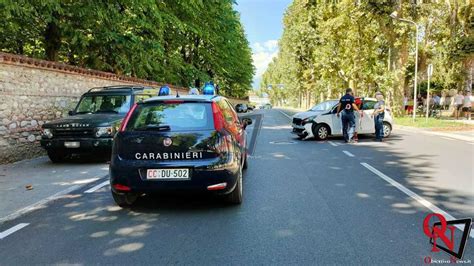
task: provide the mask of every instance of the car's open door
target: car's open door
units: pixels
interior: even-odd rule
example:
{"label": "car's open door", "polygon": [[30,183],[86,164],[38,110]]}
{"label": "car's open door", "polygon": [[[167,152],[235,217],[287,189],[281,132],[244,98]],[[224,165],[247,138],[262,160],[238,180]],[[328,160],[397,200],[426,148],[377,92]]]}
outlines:
{"label": "car's open door", "polygon": [[360,129],[359,133],[363,134],[367,134],[374,133],[375,131],[374,120],[372,116],[374,110],[373,108],[376,102],[372,100],[364,100],[362,106],[363,117],[361,118]]}

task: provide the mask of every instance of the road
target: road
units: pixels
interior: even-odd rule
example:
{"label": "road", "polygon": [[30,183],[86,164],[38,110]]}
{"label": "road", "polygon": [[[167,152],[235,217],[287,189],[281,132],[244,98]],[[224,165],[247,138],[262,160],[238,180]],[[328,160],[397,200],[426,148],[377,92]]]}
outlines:
{"label": "road", "polygon": [[[445,253],[432,253],[428,240],[422,229],[422,221],[432,211],[425,206],[438,207],[455,218],[474,217],[474,191],[472,162],[474,145],[470,142],[446,139],[435,136],[427,136],[405,131],[396,132],[384,143],[373,143],[370,138],[364,138],[356,145],[343,144],[339,138],[326,142],[296,140],[290,133],[289,119],[278,110],[265,110],[263,127],[258,139],[256,152],[251,158],[249,167],[244,176],[244,203],[240,206],[228,206],[211,198],[196,197],[144,196],[130,211],[115,207],[107,185],[101,187],[102,179],[72,192],[40,209],[0,225],[0,232],[12,233],[0,240],[0,265],[53,264],[115,264],[119,265],[164,264],[192,264],[196,265],[239,264],[421,264],[426,256],[439,259],[450,259]],[[474,250],[471,237],[467,243],[464,259],[474,261]],[[409,196],[404,188],[415,194]],[[456,239],[460,231],[456,230]]]}

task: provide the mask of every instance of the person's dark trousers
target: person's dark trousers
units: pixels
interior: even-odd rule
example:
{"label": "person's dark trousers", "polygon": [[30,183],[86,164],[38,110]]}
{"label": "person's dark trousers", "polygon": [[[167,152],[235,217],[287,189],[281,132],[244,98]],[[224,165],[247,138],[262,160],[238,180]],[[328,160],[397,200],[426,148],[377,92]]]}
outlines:
{"label": "person's dark trousers", "polygon": [[380,114],[375,116],[374,115],[375,133],[376,139],[381,141],[383,138],[384,133],[383,130],[383,122],[384,116]]}
{"label": "person's dark trousers", "polygon": [[349,112],[343,111],[341,116],[343,135],[346,142],[347,142],[351,141],[354,135],[355,129],[355,117],[354,112]]}

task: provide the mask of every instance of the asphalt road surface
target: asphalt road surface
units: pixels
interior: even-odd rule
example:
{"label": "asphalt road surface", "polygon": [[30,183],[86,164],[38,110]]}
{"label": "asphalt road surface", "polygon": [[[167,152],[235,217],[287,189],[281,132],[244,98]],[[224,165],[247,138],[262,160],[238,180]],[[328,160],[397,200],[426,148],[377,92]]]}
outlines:
{"label": "asphalt road surface", "polygon": [[[0,265],[52,264],[113,264],[117,265],[168,264],[220,265],[225,264],[359,264],[422,264],[425,257],[448,260],[449,256],[444,253],[433,253],[427,236],[423,233],[422,224],[425,216],[437,208],[456,218],[474,217],[474,191],[472,162],[474,145],[469,142],[415,134],[404,131],[396,132],[384,143],[373,143],[369,137],[363,138],[359,144],[349,145],[336,138],[328,142],[298,141],[290,133],[289,119],[277,110],[266,110],[262,129],[257,142],[257,148],[244,175],[244,203],[240,206],[227,206],[214,198],[171,196],[144,196],[131,211],[116,207],[111,197],[108,185],[103,186],[104,178],[70,193],[40,209],[0,225]],[[469,238],[465,250],[464,260],[474,260],[473,238]],[[460,231],[455,229],[455,239],[459,239]]]}

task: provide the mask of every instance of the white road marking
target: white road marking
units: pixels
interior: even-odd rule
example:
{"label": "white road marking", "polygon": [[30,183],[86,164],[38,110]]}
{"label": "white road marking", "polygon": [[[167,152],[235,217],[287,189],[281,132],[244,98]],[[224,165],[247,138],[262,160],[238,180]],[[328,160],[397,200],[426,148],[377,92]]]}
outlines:
{"label": "white road marking", "polygon": [[41,208],[42,207],[47,203],[51,201],[53,201],[75,190],[79,189],[82,185],[74,185],[51,196],[41,200],[26,207],[12,213],[4,217],[0,218],[0,224],[6,221],[12,220],[17,218],[25,214]]}
{"label": "white road marking", "polygon": [[474,136],[468,136],[456,134],[440,132],[435,132],[431,131],[421,130],[410,128],[398,127],[397,130],[401,130],[403,131],[419,133],[433,136],[446,137],[452,138],[452,139],[470,142],[473,142],[474,138],[473,139]]}
{"label": "white road marking", "polygon": [[291,117],[282,111],[281,110],[277,110],[289,119],[291,119]]}
{"label": "white road marking", "polygon": [[[409,189],[405,187],[396,181],[384,174],[367,163],[363,162],[360,164],[365,167],[372,172],[392,185],[424,206],[433,212],[442,214],[447,220],[455,220],[455,218],[443,210],[426,200]],[[465,229],[462,225],[456,225],[456,227],[462,231]],[[470,231],[470,237],[474,239],[474,232]]]}
{"label": "white road marking", "polygon": [[109,184],[110,183],[109,180],[105,181],[83,192],[86,193],[92,193],[101,188]]}
{"label": "white road marking", "polygon": [[0,233],[0,240],[17,231],[29,225],[29,223],[21,223],[17,225]]}
{"label": "white road marking", "polygon": [[[41,200],[26,207],[16,211],[6,216],[0,218],[0,224],[1,224],[7,221],[13,220],[25,214],[41,208],[45,206],[48,203],[58,199],[63,196],[68,194],[84,186],[88,183],[92,182],[96,179],[88,179],[87,182],[75,185],[54,194],[53,195]],[[106,177],[105,175],[104,178]]]}
{"label": "white road marking", "polygon": [[335,147],[339,146],[337,145],[339,144],[337,144],[332,141],[328,141],[329,144]]}
{"label": "white road marking", "polygon": [[451,140],[457,140],[452,138],[447,137],[441,137],[442,139]]}
{"label": "white road marking", "polygon": [[344,153],[350,157],[354,157],[356,156],[348,151],[344,150],[343,149],[343,153]]}

